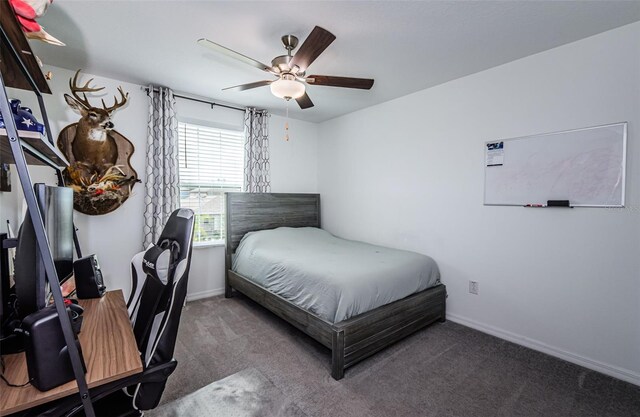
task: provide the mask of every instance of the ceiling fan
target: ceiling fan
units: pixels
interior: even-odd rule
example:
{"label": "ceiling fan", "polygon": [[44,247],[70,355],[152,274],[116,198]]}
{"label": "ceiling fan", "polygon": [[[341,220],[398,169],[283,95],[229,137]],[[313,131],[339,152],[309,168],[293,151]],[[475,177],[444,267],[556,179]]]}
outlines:
{"label": "ceiling fan", "polygon": [[281,39],[288,54],[275,57],[271,62],[271,66],[265,64],[204,38],[198,40],[199,44],[276,76],[276,80],[265,80],[226,88],[222,90],[234,89],[241,91],[269,85],[272,93],[276,96],[286,100],[295,99],[302,110],[315,106],[306,92],[305,84],[362,89],[371,89],[375,80],[359,78],[318,75],[306,75],[307,69],[330,44],[336,39],[334,35],[319,26],[315,26],[311,33],[302,44],[296,53],[292,56],[292,51],[298,46],[298,37],[291,35],[284,35]]}

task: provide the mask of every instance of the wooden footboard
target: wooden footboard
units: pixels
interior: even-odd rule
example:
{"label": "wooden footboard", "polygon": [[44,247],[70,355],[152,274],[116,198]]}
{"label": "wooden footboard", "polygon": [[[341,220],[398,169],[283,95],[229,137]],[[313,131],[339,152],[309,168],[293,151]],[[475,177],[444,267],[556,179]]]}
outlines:
{"label": "wooden footboard", "polygon": [[[339,366],[332,366],[332,376],[336,379],[341,379],[343,370],[384,348],[404,338],[422,328],[436,321],[445,319],[446,289],[444,285],[439,285],[351,318],[335,325],[335,331],[343,333],[344,345],[344,362],[341,371]],[[333,348],[341,349],[340,345]]]}
{"label": "wooden footboard", "polygon": [[332,354],[331,376],[338,381],[343,377],[345,369],[437,320],[445,321],[446,289],[442,284],[335,324],[329,322],[297,306],[240,275],[228,269],[226,285],[228,290],[224,293],[229,297],[234,289],[244,294],[330,349]]}

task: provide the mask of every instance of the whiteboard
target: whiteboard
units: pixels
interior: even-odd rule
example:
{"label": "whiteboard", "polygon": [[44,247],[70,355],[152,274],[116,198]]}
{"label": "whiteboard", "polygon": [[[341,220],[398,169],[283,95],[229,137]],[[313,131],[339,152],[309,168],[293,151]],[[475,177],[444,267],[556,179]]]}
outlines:
{"label": "whiteboard", "polygon": [[626,156],[627,122],[602,126],[502,140],[487,141],[484,146],[485,160],[485,182],[484,205],[546,205],[548,200],[569,200],[571,206],[600,207],[624,207]]}

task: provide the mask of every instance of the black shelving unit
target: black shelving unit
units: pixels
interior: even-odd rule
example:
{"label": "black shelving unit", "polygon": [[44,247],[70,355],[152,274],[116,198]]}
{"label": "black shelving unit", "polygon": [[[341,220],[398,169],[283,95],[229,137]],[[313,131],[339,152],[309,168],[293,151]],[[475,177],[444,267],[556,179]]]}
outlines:
{"label": "black shelving unit", "polygon": [[[68,164],[65,158],[55,147],[42,95],[50,92],[46,80],[16,19],[9,2],[0,0],[0,112],[7,128],[0,130],[0,152],[4,162],[15,163],[17,172],[36,235],[38,246],[47,276],[71,361],[86,417],[95,417],[90,395],[83,368],[83,363],[75,342],[75,337],[65,305],[49,245],[41,213],[39,209],[29,171],[28,165],[39,164],[47,165],[53,168],[57,175],[59,185],[64,185],[62,171]],[[47,134],[46,136],[18,131],[11,111],[6,86],[31,91],[36,95]]]}

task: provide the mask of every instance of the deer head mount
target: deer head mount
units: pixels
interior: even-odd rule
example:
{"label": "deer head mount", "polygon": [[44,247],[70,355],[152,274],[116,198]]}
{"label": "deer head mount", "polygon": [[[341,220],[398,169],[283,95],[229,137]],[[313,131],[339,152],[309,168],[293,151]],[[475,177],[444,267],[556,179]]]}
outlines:
{"label": "deer head mount", "polygon": [[100,106],[93,106],[86,94],[101,92],[106,88],[91,86],[93,78],[81,85],[78,79],[82,70],[78,70],[69,82],[70,94],[63,94],[68,105],[82,116],[79,121],[64,128],[58,138],[58,146],[70,162],[70,166],[65,171],[65,182],[74,189],[74,206],[77,210],[87,214],[103,214],[114,210],[127,199],[137,179],[137,174],[130,164],[130,157],[134,150],[133,144],[114,129],[112,117],[116,110],[126,105],[129,97],[123,90],[121,86],[117,88],[120,97],[114,95],[114,104],[108,107],[102,98]]}
{"label": "deer head mount", "polygon": [[114,95],[114,104],[108,108],[103,98],[101,100],[102,108],[92,106],[87,98],[86,93],[92,93],[104,90],[105,87],[91,87],[90,84],[93,80],[93,78],[89,80],[82,86],[78,86],[78,77],[81,70],[78,70],[69,82],[69,86],[72,96],[65,94],[64,96],[66,101],[72,108],[80,113],[82,117],[79,122],[79,127],[83,134],[86,133],[87,139],[102,141],[106,140],[107,135],[107,131],[113,129],[114,125],[111,119],[113,112],[127,103],[128,99],[128,93],[124,93],[123,89],[119,85],[120,100]]}

